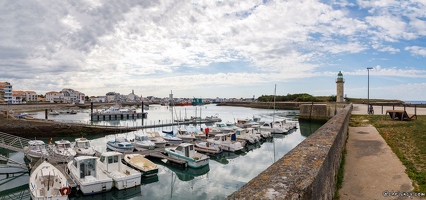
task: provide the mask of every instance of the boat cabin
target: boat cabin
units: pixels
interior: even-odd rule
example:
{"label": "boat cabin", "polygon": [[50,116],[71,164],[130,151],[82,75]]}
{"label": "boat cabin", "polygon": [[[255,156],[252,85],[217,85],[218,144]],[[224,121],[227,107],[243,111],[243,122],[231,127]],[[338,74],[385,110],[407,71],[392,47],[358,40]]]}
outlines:
{"label": "boat cabin", "polygon": [[43,141],[39,140],[33,140],[28,142],[28,146],[31,151],[44,151],[45,147],[45,143]]}
{"label": "boat cabin", "polygon": [[75,142],[75,147],[82,148],[87,148],[91,147],[89,140],[88,140],[85,138],[78,138],[75,140],[76,144]]}
{"label": "boat cabin", "polygon": [[105,169],[109,172],[117,171],[121,171],[121,158],[122,154],[118,152],[105,152],[104,154],[103,152],[101,156],[98,161],[105,165]]}
{"label": "boat cabin", "polygon": [[63,139],[59,141],[55,141],[55,147],[58,148],[66,149],[71,148],[71,143],[67,140],[63,140]]}
{"label": "boat cabin", "polygon": [[72,165],[76,170],[77,172],[81,172],[80,173],[79,179],[83,179],[87,176],[97,177],[96,162],[96,157],[88,156],[82,156],[74,158]]}
{"label": "boat cabin", "polygon": [[188,157],[192,158],[195,154],[195,146],[193,144],[187,143],[181,143],[181,144],[174,149],[174,151],[172,148],[172,152],[173,151],[181,155],[185,155],[183,156]]}

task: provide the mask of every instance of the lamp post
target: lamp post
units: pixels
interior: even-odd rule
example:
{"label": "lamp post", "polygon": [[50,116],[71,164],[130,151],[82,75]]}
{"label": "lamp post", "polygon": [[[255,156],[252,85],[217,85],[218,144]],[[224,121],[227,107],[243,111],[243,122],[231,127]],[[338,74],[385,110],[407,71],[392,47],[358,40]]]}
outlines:
{"label": "lamp post", "polygon": [[368,114],[371,114],[370,111],[369,96],[369,70],[374,69],[372,67],[368,67],[367,69],[368,73],[368,102],[367,106]]}

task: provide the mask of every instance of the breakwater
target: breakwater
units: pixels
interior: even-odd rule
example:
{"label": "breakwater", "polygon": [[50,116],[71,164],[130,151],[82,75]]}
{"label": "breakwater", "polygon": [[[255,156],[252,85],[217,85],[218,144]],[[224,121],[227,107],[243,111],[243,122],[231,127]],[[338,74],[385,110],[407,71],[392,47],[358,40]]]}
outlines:
{"label": "breakwater", "polygon": [[332,118],[314,133],[277,161],[257,176],[227,198],[228,199],[332,199],[336,186],[336,177],[342,158],[342,154],[347,136],[348,126],[353,104],[350,104]]}

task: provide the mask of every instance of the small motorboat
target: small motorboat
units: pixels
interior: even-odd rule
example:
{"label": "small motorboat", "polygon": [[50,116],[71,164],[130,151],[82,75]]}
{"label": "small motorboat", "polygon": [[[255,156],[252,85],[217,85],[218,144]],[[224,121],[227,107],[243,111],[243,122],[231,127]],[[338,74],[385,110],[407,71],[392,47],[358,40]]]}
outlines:
{"label": "small motorboat", "polygon": [[106,175],[113,179],[113,186],[120,190],[137,186],[141,185],[141,173],[124,164],[121,162],[122,158],[122,154],[118,152],[103,152],[100,158],[97,159],[97,163],[100,168],[106,173]]}
{"label": "small motorboat", "polygon": [[71,143],[67,140],[62,139],[59,141],[55,141],[55,143],[52,149],[53,149],[53,153],[56,160],[58,161],[67,162],[71,160],[76,156],[76,152],[74,150],[71,146]]}
{"label": "small motorboat", "polygon": [[155,143],[151,141],[147,135],[143,133],[137,132],[138,133],[134,133],[135,137],[134,141],[132,143],[135,148],[140,148],[147,149],[151,150],[155,148]]}
{"label": "small motorboat", "polygon": [[183,159],[186,161],[188,166],[192,168],[200,168],[209,164],[209,156],[199,153],[196,151],[194,145],[190,143],[182,143],[177,146],[178,147],[172,148],[166,148],[165,151],[168,155],[169,156],[174,158]]}
{"label": "small motorboat", "polygon": [[97,153],[96,152],[94,148],[90,145],[90,141],[85,138],[76,138],[75,141],[74,149],[76,152],[78,156],[84,155],[93,156]]}
{"label": "small motorboat", "polygon": [[162,138],[158,132],[147,132],[148,137],[153,143],[154,141],[155,147],[160,148],[164,148],[166,146],[167,142],[163,137]]}
{"label": "small motorboat", "polygon": [[78,185],[80,189],[84,195],[90,195],[110,191],[112,187],[113,183],[113,179],[107,176],[97,164],[97,157],[91,156],[78,156],[71,161],[67,164],[67,168],[68,172]]}
{"label": "small motorboat", "polygon": [[124,155],[124,160],[127,164],[140,171],[141,171],[143,176],[147,177],[157,175],[158,171],[158,166],[154,163],[146,158],[145,157],[145,156],[138,154],[128,154]]}
{"label": "small motorboat", "polygon": [[29,187],[31,194],[31,199],[48,199],[63,200],[67,200],[69,195],[71,191],[71,187],[69,186],[66,178],[64,174],[51,164],[46,161],[44,161],[33,170],[30,176],[29,183]]}
{"label": "small motorboat", "polygon": [[222,152],[222,150],[219,145],[213,143],[205,142],[198,142],[200,143],[195,143],[195,149],[196,151],[211,154],[218,154]]}
{"label": "small motorboat", "polygon": [[113,141],[108,141],[107,144],[107,148],[111,150],[116,151],[123,153],[130,153],[134,151],[134,147],[130,141],[123,137],[115,137],[117,138]]}
{"label": "small motorboat", "polygon": [[28,142],[28,146],[25,146],[24,149],[24,153],[27,158],[31,160],[36,160],[42,157],[47,157],[48,153],[46,149],[46,146],[44,142],[40,140],[32,140]]}

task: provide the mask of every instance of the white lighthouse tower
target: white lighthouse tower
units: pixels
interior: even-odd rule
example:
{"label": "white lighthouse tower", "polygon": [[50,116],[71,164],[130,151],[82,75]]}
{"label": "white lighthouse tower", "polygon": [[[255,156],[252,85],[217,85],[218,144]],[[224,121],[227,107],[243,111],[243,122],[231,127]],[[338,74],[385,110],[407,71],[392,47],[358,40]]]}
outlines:
{"label": "white lighthouse tower", "polygon": [[338,76],[336,80],[337,91],[336,98],[336,102],[344,102],[344,83],[343,74],[339,70]]}

